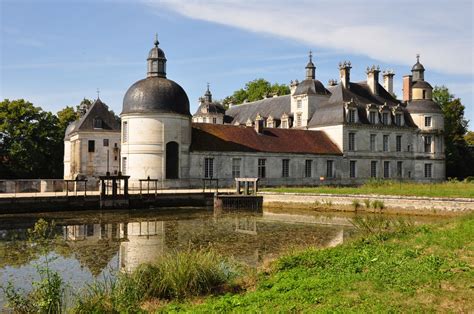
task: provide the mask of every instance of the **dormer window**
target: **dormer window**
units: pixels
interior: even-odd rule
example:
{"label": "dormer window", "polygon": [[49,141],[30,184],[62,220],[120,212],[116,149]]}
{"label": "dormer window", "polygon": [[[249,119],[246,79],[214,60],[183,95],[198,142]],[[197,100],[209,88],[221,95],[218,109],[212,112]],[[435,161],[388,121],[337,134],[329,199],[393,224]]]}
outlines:
{"label": "dormer window", "polygon": [[400,113],[396,113],[398,114],[395,114],[395,123],[397,126],[401,126],[402,124],[402,115]]}
{"label": "dormer window", "polygon": [[302,115],[301,113],[297,113],[296,116],[296,125],[297,127],[301,127],[302,123]]}
{"label": "dormer window", "polygon": [[345,104],[346,114],[346,121],[349,123],[356,123],[358,122],[357,109],[357,105],[352,98],[351,101]]}
{"label": "dormer window", "polygon": [[356,110],[354,109],[349,109],[348,112],[348,122],[351,123],[355,123],[356,121]]}
{"label": "dormer window", "polygon": [[279,127],[284,128],[289,128],[290,126],[289,120],[289,116],[285,113],[284,113],[281,118],[281,126]]}
{"label": "dormer window", "polygon": [[376,111],[373,111],[373,110],[369,112],[369,121],[371,124],[375,124],[377,123],[376,118],[376,113],[377,115]]}
{"label": "dormer window", "polygon": [[274,122],[274,120],[272,116],[269,116],[267,120],[267,127],[269,128],[273,128],[275,127]]}
{"label": "dormer window", "polygon": [[382,124],[387,125],[389,124],[389,113],[387,112],[383,112],[382,115]]}
{"label": "dormer window", "polygon": [[297,101],[297,109],[301,110],[302,108],[302,101],[303,100],[299,99]]}
{"label": "dormer window", "polygon": [[94,118],[93,122],[94,128],[98,129],[102,129],[103,127],[103,123],[102,119],[101,119],[97,117],[95,118]]}
{"label": "dormer window", "polygon": [[425,127],[431,127],[432,121],[431,116],[425,116]]}

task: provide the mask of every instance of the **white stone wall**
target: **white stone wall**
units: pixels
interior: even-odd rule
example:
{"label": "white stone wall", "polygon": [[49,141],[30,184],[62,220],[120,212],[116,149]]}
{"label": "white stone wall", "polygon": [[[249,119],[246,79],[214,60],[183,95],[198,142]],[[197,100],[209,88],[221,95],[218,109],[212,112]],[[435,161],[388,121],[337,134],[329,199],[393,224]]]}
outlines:
{"label": "white stone wall", "polygon": [[[206,123],[218,124],[222,124],[224,123],[223,118],[224,116],[221,114],[211,114],[211,113],[204,116],[193,116],[192,121],[195,123]],[[215,123],[214,123],[214,119],[216,120]]]}
{"label": "white stone wall", "polygon": [[[145,179],[149,176],[150,178],[163,180],[165,177],[166,157],[166,144],[173,141],[178,143],[179,147],[179,178],[187,178],[189,171],[189,148],[191,140],[191,118],[182,115],[169,113],[167,114],[150,114],[140,115],[134,114],[122,115],[122,133],[124,132],[124,121],[128,126],[128,140],[125,142],[122,134],[122,148],[121,152],[122,162],[122,168],[125,175],[131,176],[130,181],[136,183],[140,179]],[[126,158],[126,164],[124,168],[124,158]]]}
{"label": "white stone wall", "polygon": [[[340,184],[343,175],[341,168],[342,157],[333,155],[287,154],[267,153],[209,152],[191,152],[190,157],[192,167],[190,170],[190,183],[197,186],[201,185],[204,177],[204,162],[205,158],[214,158],[214,178],[219,178],[219,186],[230,186],[234,185],[234,180],[232,177],[232,158],[241,158],[240,177],[258,177],[258,159],[262,158],[266,159],[266,178],[260,179],[259,185],[271,186],[288,185],[307,185],[330,184]],[[327,160],[334,160],[335,178],[326,178]],[[289,159],[289,178],[282,178],[282,159]],[[305,178],[305,160],[312,160],[312,176],[309,178]],[[319,177],[325,177],[322,182]]]}
{"label": "white stone wall", "polygon": [[343,149],[343,125],[331,125],[333,126],[312,127],[308,129],[311,130],[320,130],[325,132],[327,136],[331,139],[332,142],[336,144],[338,148],[342,151]]}
{"label": "white stone wall", "polygon": [[[64,179],[75,179],[77,175],[82,175],[90,179],[101,175],[105,175],[108,169],[110,173],[113,174],[119,171],[120,132],[115,131],[97,130],[92,132],[79,132],[72,135],[69,140],[65,140],[64,169]],[[95,141],[95,148],[93,153],[88,151],[89,140]],[[110,146],[104,146],[104,139],[108,139]],[[109,156],[108,163],[108,168],[107,167],[107,151]]]}

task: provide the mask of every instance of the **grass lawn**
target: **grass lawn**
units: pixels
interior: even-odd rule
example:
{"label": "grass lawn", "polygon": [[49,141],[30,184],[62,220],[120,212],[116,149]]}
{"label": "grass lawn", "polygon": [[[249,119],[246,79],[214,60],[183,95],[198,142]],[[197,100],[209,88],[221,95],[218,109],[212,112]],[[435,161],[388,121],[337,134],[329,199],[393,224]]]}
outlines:
{"label": "grass lawn", "polygon": [[337,187],[329,186],[307,187],[286,187],[264,188],[260,191],[271,192],[315,193],[334,194],[368,194],[391,195],[423,196],[432,197],[455,197],[474,198],[474,182],[448,182],[428,184],[414,183],[401,183],[394,181],[373,181],[365,184],[359,187]]}
{"label": "grass lawn", "polygon": [[229,294],[180,303],[170,303],[158,311],[215,312],[236,312],[240,313],[265,312],[392,312],[468,312],[474,309],[474,221],[473,214],[433,225],[414,226],[403,224],[398,226],[397,231],[389,233],[367,232],[364,236],[337,247],[319,250],[312,249],[291,253],[276,260],[269,269],[259,274],[255,288],[239,294]]}

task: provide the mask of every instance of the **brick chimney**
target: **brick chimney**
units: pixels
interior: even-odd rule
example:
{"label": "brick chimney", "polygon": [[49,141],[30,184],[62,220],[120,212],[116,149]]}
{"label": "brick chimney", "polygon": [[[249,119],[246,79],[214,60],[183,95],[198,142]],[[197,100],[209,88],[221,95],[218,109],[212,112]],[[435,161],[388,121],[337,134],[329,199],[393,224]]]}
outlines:
{"label": "brick chimney", "polygon": [[393,70],[388,70],[383,72],[383,85],[386,91],[392,95],[392,96],[394,95],[393,90],[393,78],[395,74],[394,74]]}
{"label": "brick chimney", "polygon": [[296,79],[295,81],[291,80],[290,85],[290,94],[293,95],[295,93],[296,89],[299,84],[299,81]]}
{"label": "brick chimney", "polygon": [[350,73],[351,65],[350,61],[339,62],[340,77],[341,83],[342,84],[344,88],[349,88],[350,78]]}
{"label": "brick chimney", "polygon": [[374,66],[370,67],[367,67],[366,74],[367,72],[367,84],[373,94],[378,95],[378,90],[379,76],[380,70],[379,66],[372,65]]}
{"label": "brick chimney", "polygon": [[409,101],[412,99],[412,77],[411,75],[407,75],[403,77],[403,100],[404,102]]}

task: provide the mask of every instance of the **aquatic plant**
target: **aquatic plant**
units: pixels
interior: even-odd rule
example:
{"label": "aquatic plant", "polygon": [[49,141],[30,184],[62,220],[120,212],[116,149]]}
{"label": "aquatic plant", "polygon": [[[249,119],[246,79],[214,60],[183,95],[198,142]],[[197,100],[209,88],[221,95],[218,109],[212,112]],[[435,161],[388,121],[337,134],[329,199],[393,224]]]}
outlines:
{"label": "aquatic plant", "polygon": [[357,211],[361,206],[361,204],[359,200],[355,199],[356,200],[352,200],[352,206],[353,206],[355,211]]}
{"label": "aquatic plant", "polygon": [[380,200],[374,200],[372,203],[372,207],[375,209],[383,210],[385,207],[384,202]]}
{"label": "aquatic plant", "polygon": [[236,267],[229,261],[211,250],[183,251],[163,254],[155,263],[141,265],[131,273],[121,273],[114,282],[90,285],[76,303],[75,312],[80,313],[120,311],[125,312],[136,311],[144,300],[155,299],[164,299],[168,300],[183,299],[188,297],[207,294],[218,289],[221,285],[228,284],[237,274]]}
{"label": "aquatic plant", "polygon": [[369,199],[364,199],[364,202],[365,206],[367,209],[371,207],[371,203]]}

